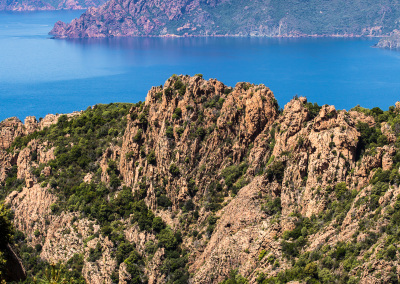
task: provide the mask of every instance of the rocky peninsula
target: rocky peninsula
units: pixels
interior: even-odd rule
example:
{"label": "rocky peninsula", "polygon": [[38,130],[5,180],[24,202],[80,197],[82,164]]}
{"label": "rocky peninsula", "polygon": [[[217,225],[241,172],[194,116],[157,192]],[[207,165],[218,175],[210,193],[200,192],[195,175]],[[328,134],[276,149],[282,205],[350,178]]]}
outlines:
{"label": "rocky peninsula", "polygon": [[387,37],[380,39],[380,40],[376,46],[380,48],[391,49],[400,49],[400,32],[399,30],[395,30],[389,35],[391,36]]}

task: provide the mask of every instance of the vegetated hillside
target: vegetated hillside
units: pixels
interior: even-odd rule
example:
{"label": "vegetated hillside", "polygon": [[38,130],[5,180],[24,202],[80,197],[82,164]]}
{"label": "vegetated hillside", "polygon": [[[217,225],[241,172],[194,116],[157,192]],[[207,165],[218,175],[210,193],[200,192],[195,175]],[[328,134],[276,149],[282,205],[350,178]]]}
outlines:
{"label": "vegetated hillside", "polygon": [[173,35],[186,36],[262,36],[283,37],[306,36],[373,36],[388,35],[394,28],[399,28],[400,10],[400,1],[380,0],[376,1],[370,0],[351,1],[339,0],[326,1],[316,0],[256,0],[252,1],[230,0],[179,0],[169,1],[141,0],[137,1],[127,0],[111,0],[99,8],[90,9],[79,18],[74,20],[69,25],[62,22],[57,22],[51,32],[55,37],[63,38],[101,37],[120,36],[169,36]]}
{"label": "vegetated hillside", "polygon": [[90,7],[96,7],[101,5],[105,3],[105,0],[0,0],[0,11],[27,11],[50,10],[60,10],[64,9],[71,10],[77,10],[86,9]]}
{"label": "vegetated hillside", "polygon": [[356,107],[349,112],[326,105],[321,107],[297,96],[281,110],[272,92],[265,86],[239,82],[233,89],[214,79],[207,81],[198,76],[173,76],[162,86],[151,88],[144,103],[98,105],[70,115],[48,116],[38,123],[30,116],[23,125],[16,117],[0,123],[1,196],[13,214],[4,212],[6,227],[11,217],[15,227],[14,238],[5,240],[19,255],[27,273],[26,284],[46,276],[46,271],[57,270],[61,279],[75,279],[75,283],[283,283],[294,280],[312,283],[398,283],[400,232],[399,146],[400,124],[400,105],[386,111]]}
{"label": "vegetated hillside", "polygon": [[380,48],[393,49],[400,49],[400,31],[398,30],[394,30],[390,35],[389,37],[384,38],[380,39],[380,40],[376,46]]}

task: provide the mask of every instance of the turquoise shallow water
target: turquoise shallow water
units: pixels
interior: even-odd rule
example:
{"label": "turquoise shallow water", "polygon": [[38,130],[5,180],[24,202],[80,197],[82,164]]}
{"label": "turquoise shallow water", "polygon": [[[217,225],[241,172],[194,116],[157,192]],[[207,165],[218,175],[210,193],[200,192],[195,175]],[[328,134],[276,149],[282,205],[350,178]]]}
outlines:
{"label": "turquoise shallow water", "polygon": [[136,102],[144,99],[150,86],[163,84],[171,74],[204,74],[204,78],[216,78],[229,85],[234,85],[239,81],[262,83],[271,88],[282,107],[296,94],[305,96],[312,102],[333,104],[340,108],[348,109],[358,104],[367,107],[377,106],[386,109],[400,99],[400,52],[370,48],[378,40],[348,39],[277,39],[255,38],[119,38],[93,40],[53,40],[47,34],[57,20],[69,21],[80,15],[83,11],[51,11],[53,12],[0,13],[0,120],[13,115],[23,119],[28,115],[43,116],[49,113],[61,113],[84,109],[91,104],[115,102]]}

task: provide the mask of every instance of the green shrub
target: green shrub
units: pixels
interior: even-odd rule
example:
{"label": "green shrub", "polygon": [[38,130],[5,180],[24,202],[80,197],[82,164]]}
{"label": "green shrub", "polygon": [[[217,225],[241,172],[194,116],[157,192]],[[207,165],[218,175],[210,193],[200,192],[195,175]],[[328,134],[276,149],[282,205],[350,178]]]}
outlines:
{"label": "green shrub", "polygon": [[186,87],[180,79],[178,79],[174,84],[174,89],[178,91],[178,93],[182,96],[184,95],[186,91]]}
{"label": "green shrub", "polygon": [[221,284],[248,284],[249,282],[246,278],[240,275],[237,270],[231,270],[229,274],[229,277],[220,283]]}
{"label": "green shrub", "polygon": [[171,164],[169,170],[170,173],[174,176],[178,176],[180,174],[180,170],[179,169],[175,164]]}
{"label": "green shrub", "polygon": [[164,95],[169,98],[172,97],[173,93],[173,90],[169,87],[165,89],[164,90]]}
{"label": "green shrub", "polygon": [[176,239],[172,230],[168,228],[161,230],[158,236],[159,244],[159,246],[163,247],[168,250],[173,250],[177,248],[178,243]]}
{"label": "green shrub", "polygon": [[191,199],[190,199],[184,203],[183,210],[184,213],[187,212],[193,211],[195,209],[195,205]]}
{"label": "green shrub", "polygon": [[147,156],[147,160],[149,164],[155,165],[156,163],[156,159],[155,152],[153,149]]}
{"label": "green shrub", "polygon": [[284,163],[280,161],[275,161],[277,162],[273,162],[271,166],[267,168],[266,175],[270,182],[271,181],[275,180],[279,183],[282,183],[284,176],[285,167]]}
{"label": "green shrub", "polygon": [[198,187],[196,186],[196,182],[192,177],[188,182],[188,190],[191,197],[194,197],[196,194],[198,190]]}
{"label": "green shrub", "polygon": [[361,122],[359,121],[356,126],[357,129],[360,133],[359,144],[358,142],[357,149],[357,157],[359,158],[365,151],[365,150],[370,148],[371,144],[375,144],[378,142],[378,138],[382,135],[379,127],[371,127],[366,123]]}
{"label": "green shrub", "polygon": [[162,219],[161,217],[155,217],[154,219],[153,217],[152,227],[154,231],[159,232],[165,228],[165,224]]}
{"label": "green shrub", "polygon": [[174,131],[172,126],[167,126],[166,130],[166,134],[167,138],[172,139],[174,139]]}
{"label": "green shrub", "polygon": [[281,202],[281,198],[279,197],[272,199],[272,198],[268,196],[267,198],[267,202],[266,204],[262,206],[262,210],[271,216],[281,212],[282,211]]}
{"label": "green shrub", "polygon": [[310,119],[314,119],[319,113],[321,108],[321,106],[320,106],[316,103],[313,104],[309,102],[308,101],[305,105],[305,107],[308,109],[309,113],[309,117]]}
{"label": "green shrub", "polygon": [[172,206],[172,202],[170,200],[167,196],[163,194],[158,197],[157,198],[157,205],[163,208],[167,208]]}
{"label": "green shrub", "polygon": [[349,192],[349,190],[348,190],[345,182],[342,182],[335,185],[335,193],[338,200],[339,200]]}
{"label": "green shrub", "polygon": [[142,137],[143,130],[142,129],[138,129],[138,130],[134,137],[133,136],[133,141],[137,143],[138,141],[139,143]]}
{"label": "green shrub", "polygon": [[206,133],[205,129],[202,127],[198,127],[196,130],[196,136],[201,140],[205,137]]}
{"label": "green shrub", "polygon": [[144,262],[140,254],[134,249],[135,250],[132,250],[128,258],[124,260],[124,262],[127,266],[127,270],[131,277],[131,283],[136,283],[140,284],[143,283],[147,283],[147,280],[144,273]]}
{"label": "green shrub", "polygon": [[391,180],[390,178],[391,172],[390,170],[384,171],[380,168],[378,168],[370,182],[371,184],[375,184],[379,182],[382,182],[387,183]]}
{"label": "green shrub", "polygon": [[102,254],[102,247],[98,241],[95,248],[91,248],[89,252],[89,256],[87,260],[90,262],[95,262],[101,258]]}
{"label": "green shrub", "polygon": [[269,253],[264,249],[260,251],[258,258],[259,262],[260,261]]}
{"label": "green shrub", "polygon": [[184,132],[184,128],[180,127],[178,128],[176,128],[176,133],[177,133],[180,138]]}
{"label": "green shrub", "polygon": [[116,257],[118,265],[124,261],[135,248],[134,245],[131,244],[127,242],[121,242],[117,248]]}
{"label": "green shrub", "polygon": [[179,108],[175,108],[174,112],[173,113],[172,119],[180,119],[182,116],[182,110]]}
{"label": "green shrub", "polygon": [[52,214],[56,214],[59,213],[60,208],[58,204],[56,203],[54,203],[50,205],[50,207]]}
{"label": "green shrub", "polygon": [[140,113],[138,117],[139,122],[143,128],[147,126],[148,123],[147,118],[147,114],[143,112],[144,113]]}
{"label": "green shrub", "polygon": [[222,175],[228,188],[229,189],[227,190],[232,189],[233,185],[238,179],[240,177],[246,173],[248,166],[245,162],[242,162],[242,163],[238,165],[234,165],[226,167],[222,172]]}
{"label": "green shrub", "polygon": [[150,231],[152,228],[154,216],[153,212],[150,210],[148,208],[143,200],[141,200],[134,203],[133,206],[134,215],[132,220],[133,222],[137,222],[139,227],[142,231],[146,231],[144,230]]}
{"label": "green shrub", "polygon": [[0,238],[0,251],[4,251],[7,245],[8,244],[12,244],[13,240],[14,228],[10,220],[11,214],[11,212],[2,204],[0,204],[0,233],[1,231]]}

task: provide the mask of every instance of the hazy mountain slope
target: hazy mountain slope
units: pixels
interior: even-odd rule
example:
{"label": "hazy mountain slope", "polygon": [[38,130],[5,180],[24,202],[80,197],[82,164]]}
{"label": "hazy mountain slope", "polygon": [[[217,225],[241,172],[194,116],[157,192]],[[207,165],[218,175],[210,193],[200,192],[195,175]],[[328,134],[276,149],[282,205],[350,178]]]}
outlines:
{"label": "hazy mountain slope", "polygon": [[228,0],[215,1],[193,0],[166,1],[158,0],[111,0],[98,9],[91,9],[68,25],[61,22],[57,23],[51,33],[57,37],[92,37],[153,35],[157,36],[174,35],[189,35],[274,36],[333,35],[345,36],[364,35],[373,36],[387,34],[394,29],[399,27],[400,11],[399,1],[379,0],[380,1],[364,0],[353,1],[335,0],[330,1],[312,0],[303,1],[297,0],[256,0],[250,1]]}
{"label": "hazy mountain slope", "polygon": [[333,106],[310,104],[303,98],[294,98],[281,111],[271,91],[263,85],[238,83],[233,89],[216,80],[203,80],[201,76],[173,76],[163,85],[150,90],[144,103],[99,105],[69,116],[47,117],[39,123],[29,117],[24,125],[16,118],[0,123],[2,149],[0,153],[2,197],[14,213],[14,224],[17,230],[14,245],[25,265],[29,277],[42,274],[48,263],[65,263],[64,277],[74,277],[80,283],[217,283],[229,277],[243,282],[247,278],[250,283],[285,283],[293,280],[326,283],[397,283],[399,270],[400,158],[398,139],[400,132],[400,107],[391,107],[386,113],[377,108],[369,110],[358,107],[349,112],[336,110]]}
{"label": "hazy mountain slope", "polygon": [[4,10],[7,11],[25,11],[48,10],[59,10],[63,9],[74,10],[86,9],[90,7],[96,7],[101,5],[105,3],[105,0],[0,0],[0,11]]}

